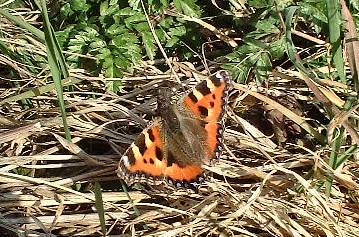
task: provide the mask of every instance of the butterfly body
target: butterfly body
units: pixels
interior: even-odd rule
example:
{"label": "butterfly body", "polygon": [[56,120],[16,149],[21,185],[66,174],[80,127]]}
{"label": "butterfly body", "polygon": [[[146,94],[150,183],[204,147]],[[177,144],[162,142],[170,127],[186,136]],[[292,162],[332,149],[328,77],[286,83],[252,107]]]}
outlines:
{"label": "butterfly body", "polygon": [[168,90],[161,91],[158,100],[158,105],[157,109],[159,117],[152,122],[138,137],[121,158],[117,174],[129,184],[136,182],[148,181],[155,184],[165,182],[179,186],[195,186],[203,180],[203,171],[202,164],[209,162],[213,159],[219,158],[222,148],[223,124],[223,115],[227,101],[228,89],[230,81],[227,71],[220,71],[202,81],[188,94],[175,104],[169,102],[171,97]]}

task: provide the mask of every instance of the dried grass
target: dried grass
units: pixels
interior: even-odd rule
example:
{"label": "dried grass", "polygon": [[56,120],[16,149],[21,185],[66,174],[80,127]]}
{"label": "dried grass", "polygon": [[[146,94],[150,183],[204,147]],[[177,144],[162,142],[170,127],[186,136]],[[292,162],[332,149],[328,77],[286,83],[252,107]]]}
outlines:
{"label": "dried grass", "polygon": [[[134,203],[130,203],[114,171],[121,154],[153,115],[155,104],[154,95],[158,86],[174,79],[170,72],[162,72],[158,69],[162,62],[151,62],[139,68],[137,77],[128,76],[121,80],[123,84],[123,92],[119,95],[105,92],[105,79],[101,77],[91,77],[81,70],[71,70],[71,77],[83,81],[74,85],[74,91],[65,93],[68,111],[68,122],[72,132],[73,144],[62,139],[63,132],[53,89],[32,98],[35,105],[34,109],[24,110],[19,103],[4,99],[29,89],[26,84],[23,88],[0,88],[2,103],[0,146],[0,232],[31,236],[80,235],[102,235],[99,219],[94,203],[95,197],[92,191],[92,185],[96,180],[102,184],[107,231],[111,234],[121,234],[143,236],[327,236],[359,236],[359,207],[357,202],[359,195],[359,166],[357,161],[349,160],[339,169],[334,171],[327,164],[330,151],[328,146],[312,146],[308,148],[305,142],[314,142],[305,136],[295,144],[285,135],[287,127],[281,127],[272,119],[284,114],[280,121],[290,124],[300,135],[307,131],[317,131],[326,124],[309,123],[305,108],[299,113],[289,102],[293,97],[307,106],[321,107],[313,99],[313,94],[306,84],[291,71],[274,72],[267,82],[268,88],[251,85],[235,85],[231,98],[231,108],[227,114],[227,129],[225,135],[226,149],[218,164],[205,167],[214,174],[195,192],[188,190],[174,190],[168,187],[154,187],[135,185],[128,193]],[[261,123],[247,113],[258,105],[263,105],[267,112],[276,111],[269,119],[277,130],[275,139],[260,132]],[[28,80],[46,90],[45,80],[49,75],[45,69],[41,75],[34,75],[23,66],[1,55],[0,63],[15,69]],[[14,36],[13,41],[6,42],[37,54],[44,54],[44,47],[32,39],[25,43]],[[185,75],[196,78],[200,75],[183,69],[189,64],[177,62],[173,69],[184,84],[191,82]],[[339,96],[343,93],[353,93],[334,84],[325,84],[320,87]],[[321,184],[327,175],[332,176],[334,180],[330,197],[326,196]],[[284,139],[285,147],[279,146],[277,140]]]}

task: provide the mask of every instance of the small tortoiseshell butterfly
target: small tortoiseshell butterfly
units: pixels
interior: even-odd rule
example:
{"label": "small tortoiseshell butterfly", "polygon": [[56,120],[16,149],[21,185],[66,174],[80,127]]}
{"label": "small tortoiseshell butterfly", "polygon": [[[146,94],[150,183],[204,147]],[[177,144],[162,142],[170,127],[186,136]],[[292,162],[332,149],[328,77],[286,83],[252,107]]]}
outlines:
{"label": "small tortoiseshell butterfly", "polygon": [[130,185],[135,182],[148,182],[152,184],[159,184],[165,182],[180,187],[196,187],[203,179],[203,171],[202,164],[207,163],[213,159],[218,159],[222,151],[223,123],[223,117],[227,103],[228,91],[230,84],[230,77],[227,71],[219,71],[197,84],[193,90],[175,104],[169,103],[171,97],[168,91],[161,91],[158,100],[158,105],[157,110],[160,117],[155,119],[138,137],[131,145],[121,158],[117,172],[118,176],[123,179]]}

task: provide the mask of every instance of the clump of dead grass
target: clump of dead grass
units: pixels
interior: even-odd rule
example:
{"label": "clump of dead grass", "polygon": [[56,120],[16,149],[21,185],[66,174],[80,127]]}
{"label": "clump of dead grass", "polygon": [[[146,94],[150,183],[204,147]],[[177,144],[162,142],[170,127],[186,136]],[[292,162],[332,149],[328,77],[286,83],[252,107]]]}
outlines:
{"label": "clump of dead grass", "polygon": [[[132,78],[128,77],[123,80],[125,92],[121,95],[107,94],[103,91],[103,96],[93,99],[87,98],[85,87],[74,93],[65,93],[70,111],[68,115],[73,137],[73,144],[63,141],[60,121],[56,114],[56,107],[50,100],[52,94],[35,98],[42,106],[41,112],[22,111],[17,102],[7,106],[9,118],[19,118],[16,125],[3,127],[1,146],[2,155],[0,172],[1,180],[1,227],[9,231],[41,234],[74,235],[100,234],[99,220],[94,204],[94,195],[91,191],[91,184],[98,180],[102,185],[107,227],[110,233],[135,233],[139,235],[173,236],[178,235],[202,235],[241,234],[247,236],[267,235],[276,236],[312,236],[316,235],[341,236],[359,236],[359,214],[348,196],[348,191],[357,197],[358,183],[353,172],[357,172],[357,164],[348,160],[341,172],[333,171],[327,164],[328,151],[325,147],[311,150],[296,145],[280,147],[253,125],[250,119],[243,119],[237,110],[247,96],[256,96],[276,109],[276,102],[267,95],[258,92],[258,88],[235,84],[231,99],[231,108],[227,114],[226,151],[217,165],[205,167],[214,174],[198,191],[157,189],[144,186],[133,187],[128,193],[133,201],[131,205],[114,172],[120,155],[128,145],[146,122],[154,107],[153,94],[157,85],[172,77],[164,73],[161,79],[149,76]],[[332,175],[335,180],[331,196],[327,197],[319,185],[325,175]],[[100,92],[104,79],[87,77],[88,81],[95,81]],[[272,92],[276,91],[276,83],[281,78],[271,78]],[[78,77],[86,78],[83,73],[75,72]],[[109,152],[110,144],[116,149]],[[134,206],[140,211],[138,216],[135,211]],[[45,117],[51,113],[53,118]],[[188,79],[179,74],[182,79]]]}
{"label": "clump of dead grass", "polygon": [[[267,81],[268,87],[234,84],[227,116],[225,139],[226,149],[218,164],[205,167],[214,174],[195,192],[188,190],[175,190],[165,187],[152,187],[144,185],[134,185],[128,192],[131,203],[114,171],[120,156],[154,114],[156,87],[173,79],[172,73],[158,69],[163,65],[149,64],[138,69],[136,77],[129,75],[122,79],[123,91],[118,95],[105,91],[105,79],[101,77],[92,77],[81,70],[71,70],[71,78],[78,80],[73,91],[64,93],[68,111],[68,122],[72,132],[72,144],[64,141],[62,126],[56,104],[54,90],[48,84],[42,87],[42,93],[33,97],[34,108],[26,109],[13,97],[20,89],[11,87],[3,80],[1,89],[0,180],[0,227],[2,232],[10,234],[41,236],[70,235],[100,235],[101,229],[92,186],[96,181],[101,183],[107,229],[108,233],[145,236],[222,236],[227,235],[258,236],[359,236],[358,189],[358,162],[354,159],[346,161],[340,169],[333,170],[327,165],[331,147],[321,144],[326,138],[318,131],[328,125],[308,115],[312,109],[320,116],[326,117],[319,102],[314,100],[314,93],[296,71],[278,68]],[[1,64],[17,70],[35,85],[42,85],[49,72],[45,69],[42,75],[33,75],[27,68],[12,61],[1,55]],[[173,69],[184,85],[189,84],[208,71],[200,71],[192,65],[196,70],[184,70],[187,66],[174,66]],[[344,92],[340,84],[321,84],[321,90],[335,96],[326,96],[335,104],[340,104],[340,93],[353,93],[348,87]],[[322,184],[328,175],[334,178],[330,196],[326,195]],[[30,40],[21,46],[26,50],[33,49],[31,45],[34,41]],[[37,42],[38,47],[35,53],[44,54],[44,46]],[[20,92],[32,91],[25,85]],[[10,43],[18,44],[16,37]]]}

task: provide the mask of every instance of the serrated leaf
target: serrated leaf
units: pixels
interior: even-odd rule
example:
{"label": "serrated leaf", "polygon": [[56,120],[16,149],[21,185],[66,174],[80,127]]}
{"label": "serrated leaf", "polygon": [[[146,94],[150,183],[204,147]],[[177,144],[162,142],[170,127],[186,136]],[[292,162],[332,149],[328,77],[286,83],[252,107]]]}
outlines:
{"label": "serrated leaf", "polygon": [[89,48],[92,50],[90,51],[96,50],[100,48],[102,48],[106,47],[106,42],[99,38],[96,39],[92,42],[90,43]]}
{"label": "serrated leaf", "polygon": [[[304,14],[310,16],[319,20],[325,23],[329,22],[328,21],[327,17],[324,11],[325,8],[317,8],[321,6],[317,5],[318,4],[312,5],[310,3],[302,2],[300,5],[300,7],[299,11]],[[325,6],[323,5],[322,5],[323,7]]]}
{"label": "serrated leaf", "polygon": [[78,53],[82,51],[82,49],[83,45],[71,45],[73,46],[69,46],[68,48],[70,52],[74,52]]}
{"label": "serrated leaf", "polygon": [[299,5],[299,12],[314,22],[314,27],[316,32],[319,33],[323,27],[327,26],[328,21],[327,17],[325,13],[326,6],[324,5],[324,1],[320,1],[322,2],[313,3],[313,5],[310,3],[304,2],[300,2]]}
{"label": "serrated leaf", "polygon": [[349,0],[349,4],[357,11],[359,11],[359,0]]}
{"label": "serrated leaf", "polygon": [[118,13],[120,11],[118,7],[118,5],[111,5],[111,3],[110,3],[106,6],[104,5],[103,7],[101,16],[103,17],[104,16],[111,16]]}
{"label": "serrated leaf", "polygon": [[149,32],[151,31],[149,26],[147,22],[142,22],[140,23],[139,23],[133,26],[136,30],[137,31],[141,33],[144,32]]}
{"label": "serrated leaf", "polygon": [[173,18],[171,17],[167,17],[163,19],[162,19],[159,24],[160,26],[166,29],[170,28],[173,24],[174,22]]}
{"label": "serrated leaf", "polygon": [[120,53],[118,54],[116,54],[115,58],[114,56],[114,61],[113,61],[116,66],[120,68],[124,68],[124,69],[129,67],[130,65],[130,63],[127,57],[125,57]]}
{"label": "serrated leaf", "polygon": [[118,4],[119,0],[110,0],[109,5],[112,6],[118,6]]}
{"label": "serrated leaf", "polygon": [[96,54],[96,58],[99,60],[102,60],[106,58],[107,57],[111,56],[111,52],[108,48],[104,48],[102,49],[101,49],[99,54],[97,56]]}
{"label": "serrated leaf", "polygon": [[182,36],[186,34],[186,27],[184,26],[177,26],[179,27],[170,28],[170,33],[168,33],[172,36]]}
{"label": "serrated leaf", "polygon": [[111,36],[114,36],[119,35],[125,33],[129,32],[128,31],[125,27],[125,26],[117,24],[114,24],[110,26],[106,31],[107,34]]}
{"label": "serrated leaf", "polygon": [[72,10],[77,11],[83,11],[83,12],[87,11],[90,7],[86,2],[86,0],[73,0],[70,2],[71,8]]}
{"label": "serrated leaf", "polygon": [[117,13],[116,15],[123,16],[130,16],[134,15],[138,13],[138,11],[136,11],[130,8],[131,7],[125,7],[127,8],[120,9]]}
{"label": "serrated leaf", "polygon": [[62,6],[60,11],[62,15],[67,17],[72,15],[74,12],[71,8],[71,7],[70,3],[67,3]]}
{"label": "serrated leaf", "polygon": [[[108,91],[112,91],[112,92],[116,93],[121,90],[121,82],[117,80],[116,81],[112,80],[113,81],[107,81],[106,84],[106,88]],[[122,74],[119,72],[112,72],[112,74]],[[120,76],[119,76],[117,77],[122,77]]]}
{"label": "serrated leaf", "polygon": [[113,73],[114,64],[113,60],[112,55],[108,55],[110,56],[104,58],[103,64],[102,66],[105,72],[105,77],[110,77],[110,78],[114,77],[114,71]]}
{"label": "serrated leaf", "polygon": [[146,53],[150,60],[153,60],[155,55],[156,47],[154,43],[154,39],[151,32],[146,32],[142,34],[142,38],[146,52]]}
{"label": "serrated leaf", "polygon": [[223,63],[222,68],[230,71],[232,76],[233,80],[238,82],[241,83],[245,83],[245,82],[247,79],[249,73],[250,67],[247,63],[243,62],[236,64],[224,64]]}
{"label": "serrated leaf", "polygon": [[101,1],[100,8],[100,16],[102,16],[106,15],[106,14],[108,7],[109,3],[108,5],[108,1],[103,1],[102,3]]}
{"label": "serrated leaf", "polygon": [[[140,10],[141,8],[141,1],[139,0],[129,0],[128,3],[130,7],[134,10]],[[151,5],[150,1],[149,0],[149,5]]]}
{"label": "serrated leaf", "polygon": [[155,12],[160,12],[167,8],[168,6],[168,1],[166,0],[148,0],[148,3],[151,8],[152,11]]}
{"label": "serrated leaf", "polygon": [[201,13],[200,7],[195,3],[197,1],[193,0],[174,0],[173,2],[177,10],[188,16],[196,17],[200,17]]}
{"label": "serrated leaf", "polygon": [[271,5],[270,1],[266,0],[249,0],[248,3],[249,6],[257,8],[266,8],[270,6],[271,6]]}
{"label": "serrated leaf", "polygon": [[166,40],[166,32],[162,29],[155,29],[155,33],[161,43],[164,43]]}
{"label": "serrated leaf", "polygon": [[115,37],[114,36],[113,43],[114,45],[119,48],[126,48],[131,44],[133,44],[138,43],[138,39],[137,36],[131,33],[126,33],[128,34],[122,34]]}
{"label": "serrated leaf", "polygon": [[276,25],[277,24],[280,22],[278,20],[273,18],[274,17],[270,17],[270,18],[262,20],[259,20],[255,26],[256,27],[258,31],[262,32],[266,32],[267,34],[272,33],[280,33],[280,31]]}
{"label": "serrated leaf", "polygon": [[267,79],[269,70],[271,70],[271,64],[270,59],[268,53],[264,52],[262,53],[261,53],[257,59],[257,61],[254,68],[255,78],[256,76],[256,82],[259,84],[263,83],[266,79]]}
{"label": "serrated leaf", "polygon": [[283,35],[281,38],[271,43],[270,44],[268,48],[268,49],[270,53],[272,58],[277,59],[279,59],[283,57],[285,53],[286,49],[285,43],[285,39]]}
{"label": "serrated leaf", "polygon": [[93,38],[97,38],[99,35],[98,31],[95,29],[91,27],[87,27],[86,26],[85,31],[87,31],[82,34],[87,36],[85,37],[88,37],[89,40],[92,40]]}
{"label": "serrated leaf", "polygon": [[169,47],[167,48],[173,47],[177,42],[178,44],[179,38],[175,36],[172,36],[167,42],[165,46],[165,47]]}
{"label": "serrated leaf", "polygon": [[133,44],[128,46],[128,50],[126,55],[128,56],[130,60],[133,64],[137,64],[141,59],[141,50],[139,46]]}
{"label": "serrated leaf", "polygon": [[277,1],[276,4],[276,10],[278,11],[282,11],[287,7],[294,4],[295,1],[293,0],[280,0],[282,1]]}
{"label": "serrated leaf", "polygon": [[134,24],[141,22],[146,22],[146,18],[144,14],[140,13],[138,13],[129,17],[124,20],[125,23],[127,28],[131,29],[132,28]]}

